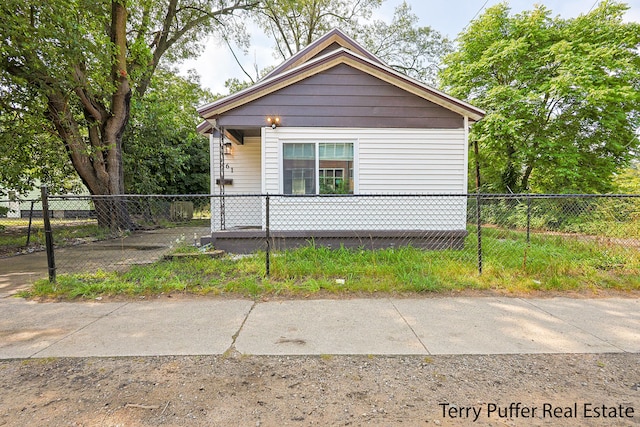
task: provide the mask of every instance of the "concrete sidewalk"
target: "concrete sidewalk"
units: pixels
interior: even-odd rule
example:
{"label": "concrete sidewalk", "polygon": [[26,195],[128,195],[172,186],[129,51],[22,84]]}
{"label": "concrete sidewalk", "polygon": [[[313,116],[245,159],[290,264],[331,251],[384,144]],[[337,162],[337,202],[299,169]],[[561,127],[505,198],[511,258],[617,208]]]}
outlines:
{"label": "concrete sidewalk", "polygon": [[222,354],[231,350],[253,355],[375,354],[384,355],[562,353],[581,353],[640,352],[640,299],[611,298],[605,299],[571,299],[567,298],[529,299],[498,297],[477,298],[305,300],[258,302],[246,300],[198,299],[124,302],[37,303],[14,298],[0,299],[0,359],[52,357],[185,355]]}

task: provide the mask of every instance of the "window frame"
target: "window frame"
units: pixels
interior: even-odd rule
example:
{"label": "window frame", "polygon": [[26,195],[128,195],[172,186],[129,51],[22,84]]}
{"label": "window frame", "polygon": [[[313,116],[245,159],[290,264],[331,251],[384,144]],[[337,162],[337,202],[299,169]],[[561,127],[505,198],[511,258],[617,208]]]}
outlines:
{"label": "window frame", "polygon": [[[319,167],[318,172],[318,179],[320,188],[329,181],[331,182],[331,186],[334,190],[337,186],[337,180],[345,181],[345,177],[350,178],[347,173],[349,172],[345,173],[346,168],[332,167]],[[330,177],[325,174],[330,171],[332,174]],[[341,175],[337,177],[336,172],[340,171]]]}
{"label": "window frame", "polygon": [[[289,194],[284,191],[285,186],[284,154],[286,144],[313,144],[315,156],[314,160],[315,164],[314,172],[315,176],[315,192],[312,194],[307,194],[307,196],[316,196],[321,195],[320,190],[320,144],[352,144],[353,148],[353,154],[351,171],[347,168],[343,168],[345,177],[353,179],[353,192],[348,194],[358,194],[359,183],[358,164],[358,140],[353,138],[319,139],[279,139],[279,184],[281,194]],[[325,169],[339,169],[337,168],[322,168]]]}

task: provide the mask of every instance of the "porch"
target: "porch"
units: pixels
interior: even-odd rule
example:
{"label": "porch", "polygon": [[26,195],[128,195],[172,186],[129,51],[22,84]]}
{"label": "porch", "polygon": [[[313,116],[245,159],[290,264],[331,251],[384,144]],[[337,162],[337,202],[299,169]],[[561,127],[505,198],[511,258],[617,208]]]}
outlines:
{"label": "porch", "polygon": [[230,253],[245,254],[267,249],[267,241],[270,249],[280,251],[305,246],[312,244],[319,247],[338,248],[342,247],[355,249],[360,248],[371,250],[407,246],[430,250],[463,249],[465,239],[468,234],[466,230],[425,230],[421,231],[413,230],[315,230],[293,231],[274,231],[267,234],[265,230],[249,229],[233,229],[222,231],[212,232],[211,236],[201,238],[201,244],[210,244],[216,248]]}
{"label": "porch", "polygon": [[331,248],[341,247],[375,249],[408,246],[432,250],[462,249],[467,235],[466,225],[467,199],[465,195],[239,195],[225,195],[212,199],[212,235],[202,238],[201,242],[232,253],[247,253],[267,249],[267,241],[271,250],[285,250],[311,244]]}

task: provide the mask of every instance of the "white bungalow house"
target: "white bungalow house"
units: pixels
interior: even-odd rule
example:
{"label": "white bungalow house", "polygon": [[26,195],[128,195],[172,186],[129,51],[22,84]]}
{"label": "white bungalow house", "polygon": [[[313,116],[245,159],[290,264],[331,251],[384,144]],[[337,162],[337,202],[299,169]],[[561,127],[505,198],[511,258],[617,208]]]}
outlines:
{"label": "white bungalow house", "polygon": [[[224,249],[242,251],[247,241],[264,235],[267,228],[265,198],[235,197],[248,194],[269,194],[269,232],[276,245],[293,245],[313,239],[322,244],[368,245],[383,246],[401,241],[426,247],[458,247],[466,235],[466,198],[452,195],[467,193],[468,133],[469,125],[485,116],[482,110],[393,70],[338,29],[328,33],[286,61],[254,85],[242,91],[201,107],[198,111],[204,120],[198,131],[210,134],[212,192],[226,197],[212,199],[211,242]],[[408,195],[447,194],[452,196],[427,198]],[[385,197],[364,197],[368,195],[389,195]]]}

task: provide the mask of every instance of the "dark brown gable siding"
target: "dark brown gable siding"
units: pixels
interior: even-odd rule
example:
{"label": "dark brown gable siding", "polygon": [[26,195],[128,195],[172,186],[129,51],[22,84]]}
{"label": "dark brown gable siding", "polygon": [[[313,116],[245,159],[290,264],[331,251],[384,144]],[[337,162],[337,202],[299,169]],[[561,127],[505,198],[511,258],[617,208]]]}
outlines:
{"label": "dark brown gable siding", "polygon": [[302,127],[351,127],[374,128],[424,128],[457,129],[462,128],[464,122],[462,116],[347,65],[342,64],[332,68],[223,114],[219,119],[219,124],[226,127],[237,127],[241,128],[266,126],[266,116],[275,115],[281,117],[281,126]]}
{"label": "dark brown gable siding", "polygon": [[319,52],[314,56],[307,61],[309,61],[313,59],[334,51],[340,49],[342,46],[336,42],[334,42]]}

